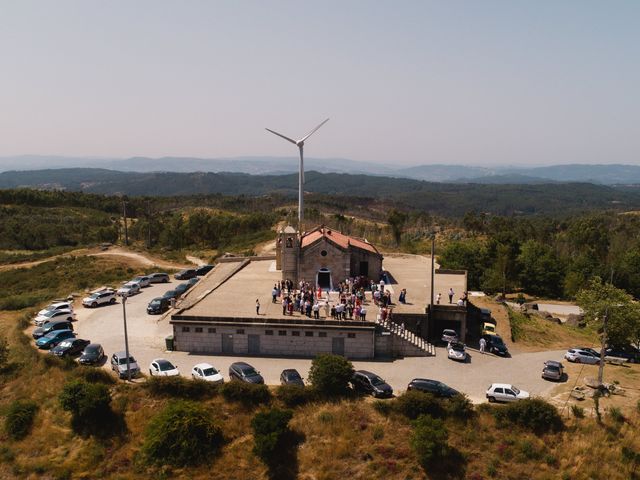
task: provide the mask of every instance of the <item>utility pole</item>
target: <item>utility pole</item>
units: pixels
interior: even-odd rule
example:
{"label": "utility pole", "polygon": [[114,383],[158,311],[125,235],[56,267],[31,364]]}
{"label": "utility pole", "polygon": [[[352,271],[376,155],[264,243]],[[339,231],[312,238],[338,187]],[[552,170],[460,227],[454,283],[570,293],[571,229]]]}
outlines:
{"label": "utility pole", "polygon": [[430,315],[433,311],[434,299],[434,282],[435,262],[434,258],[435,254],[435,232],[432,237],[431,248],[431,276],[430,274],[431,279],[430,300]]}
{"label": "utility pole", "polygon": [[607,343],[607,326],[609,314],[609,308],[608,305],[605,309],[603,320],[603,330],[601,340],[601,346],[599,367],[598,374],[598,384],[600,387],[603,383],[603,379],[605,350]]}
{"label": "utility pole", "polygon": [[128,341],[127,323],[126,316],[126,308],[125,304],[126,304],[127,295],[123,293],[122,298],[123,314],[124,326],[125,348],[126,361],[127,369],[127,377],[128,381],[132,381],[131,380],[130,359]]}
{"label": "utility pole", "polygon": [[127,218],[126,203],[124,197],[122,201],[123,205],[123,213],[124,221],[125,241],[125,245],[127,246],[129,245],[128,236]]}

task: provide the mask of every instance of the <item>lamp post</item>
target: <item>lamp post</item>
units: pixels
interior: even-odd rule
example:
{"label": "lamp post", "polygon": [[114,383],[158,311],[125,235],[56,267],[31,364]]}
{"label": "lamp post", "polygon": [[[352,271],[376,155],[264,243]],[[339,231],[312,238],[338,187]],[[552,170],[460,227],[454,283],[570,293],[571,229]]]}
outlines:
{"label": "lamp post", "polygon": [[126,304],[127,294],[123,293],[122,298],[123,315],[124,327],[125,349],[126,360],[127,372],[127,381],[131,381],[130,359],[128,341],[127,323],[126,314]]}

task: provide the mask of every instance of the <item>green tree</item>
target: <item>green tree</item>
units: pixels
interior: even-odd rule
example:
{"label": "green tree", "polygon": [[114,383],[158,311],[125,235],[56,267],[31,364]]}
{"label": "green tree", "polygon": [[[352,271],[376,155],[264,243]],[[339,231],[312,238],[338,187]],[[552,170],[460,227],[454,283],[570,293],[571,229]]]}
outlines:
{"label": "green tree", "polygon": [[441,254],[438,255],[438,261],[441,267],[449,269],[460,269],[467,270],[468,288],[473,289],[479,289],[481,280],[483,273],[487,267],[487,251],[484,244],[479,240],[469,240],[457,241],[448,243],[444,248]]}
{"label": "green tree", "polygon": [[562,292],[562,281],[564,277],[563,269],[560,261],[550,247],[533,240],[529,240],[522,245],[519,256],[517,257],[518,273],[518,277],[521,287],[526,291],[534,295],[553,297],[561,296]]}
{"label": "green tree", "polygon": [[400,244],[405,225],[408,219],[408,215],[393,208],[388,214],[387,221],[391,228],[392,232],[396,245]]}
{"label": "green tree", "polygon": [[314,358],[309,373],[309,380],[314,388],[320,395],[329,396],[340,396],[346,394],[349,389],[349,383],[353,375],[354,371],[352,363],[342,356],[329,354],[321,354]]}
{"label": "green tree", "polygon": [[411,445],[416,453],[419,461],[425,470],[429,469],[435,464],[443,460],[450,452],[450,448],[448,444],[448,432],[442,420],[435,419],[428,415],[421,415],[414,423],[414,430],[411,437]]}
{"label": "green tree", "polygon": [[286,435],[290,432],[289,427],[289,422],[294,414],[289,410],[284,410],[277,408],[274,408],[257,413],[250,423],[254,433],[254,446],[253,450],[256,455],[266,463],[270,464],[276,460],[286,438]]}

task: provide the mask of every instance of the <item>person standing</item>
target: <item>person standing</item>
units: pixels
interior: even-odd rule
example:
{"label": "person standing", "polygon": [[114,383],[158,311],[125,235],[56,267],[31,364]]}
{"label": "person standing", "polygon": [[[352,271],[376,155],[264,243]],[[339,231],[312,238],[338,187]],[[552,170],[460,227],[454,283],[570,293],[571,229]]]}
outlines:
{"label": "person standing", "polygon": [[452,300],[455,293],[454,292],[453,288],[450,288],[448,293],[449,299],[449,304],[452,304]]}
{"label": "person standing", "polygon": [[441,293],[438,293],[436,301],[436,304],[440,304],[441,297]]}
{"label": "person standing", "polygon": [[256,315],[259,315],[260,304],[259,299],[256,299]]}
{"label": "person standing", "polygon": [[479,342],[480,350],[480,351],[483,355],[485,352],[486,344],[486,340],[483,338],[481,338]]}

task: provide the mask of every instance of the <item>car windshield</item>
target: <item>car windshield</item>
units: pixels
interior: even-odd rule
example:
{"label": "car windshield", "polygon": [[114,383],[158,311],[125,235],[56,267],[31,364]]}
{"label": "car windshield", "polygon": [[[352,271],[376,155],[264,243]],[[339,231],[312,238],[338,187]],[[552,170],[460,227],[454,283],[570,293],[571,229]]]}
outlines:
{"label": "car windshield", "polygon": [[[122,357],[120,358],[118,363],[121,365],[123,365],[127,363],[126,357]],[[129,363],[136,363],[136,360],[133,358],[135,357],[130,356],[129,359]]]}
{"label": "car windshield", "polygon": [[207,368],[203,369],[203,372],[204,376],[209,376],[216,375],[218,372],[215,368],[211,367],[212,368]]}
{"label": "car windshield", "polygon": [[65,340],[59,344],[59,346],[64,347],[69,347],[71,346],[73,342],[70,340]]}
{"label": "car windshield", "polygon": [[246,376],[254,376],[258,374],[256,370],[252,367],[248,366],[246,367],[241,367],[241,369],[242,373]]}
{"label": "car windshield", "polygon": [[85,353],[89,354],[93,354],[98,352],[99,350],[99,346],[90,345],[85,348]]}
{"label": "car windshield", "polygon": [[169,361],[165,360],[158,360],[157,363],[161,371],[165,371],[175,369],[175,367]]}
{"label": "car windshield", "polygon": [[501,337],[498,337],[496,336],[491,338],[492,343],[493,343],[496,345],[504,345],[503,341],[502,341]]}
{"label": "car windshield", "polygon": [[57,312],[58,314],[58,310],[50,310],[43,315],[47,317],[51,317],[54,316]]}
{"label": "car windshield", "polygon": [[161,304],[161,300],[157,299],[155,299],[150,302],[150,305],[155,306],[157,306]]}
{"label": "car windshield", "polygon": [[371,377],[371,384],[375,386],[383,385],[385,383],[383,379],[378,376],[375,376]]}
{"label": "car windshield", "polygon": [[516,395],[520,394],[520,390],[514,386],[512,386],[511,389]]}
{"label": "car windshield", "polygon": [[456,351],[464,351],[464,345],[460,343],[452,343],[451,346],[452,349]]}
{"label": "car windshield", "polygon": [[298,372],[296,371],[290,371],[286,373],[286,377],[290,380],[296,380],[301,379],[301,378]]}
{"label": "car windshield", "polygon": [[456,335],[455,331],[451,330],[444,330],[443,333],[443,335],[451,336],[455,336]]}
{"label": "car windshield", "polygon": [[559,371],[559,367],[555,365],[547,365],[546,368],[548,370],[556,372]]}

